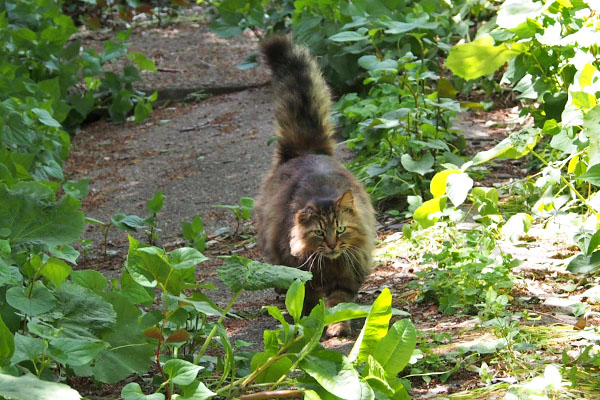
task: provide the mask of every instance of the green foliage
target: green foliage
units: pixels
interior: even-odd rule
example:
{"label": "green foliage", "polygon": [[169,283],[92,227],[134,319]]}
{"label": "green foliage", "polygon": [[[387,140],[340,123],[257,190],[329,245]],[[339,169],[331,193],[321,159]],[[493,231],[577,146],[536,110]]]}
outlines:
{"label": "green foliage", "polygon": [[237,236],[241,226],[244,222],[249,220],[251,215],[251,211],[254,207],[254,199],[250,197],[242,197],[239,201],[239,205],[215,205],[212,207],[219,209],[223,209],[231,211],[234,215],[236,219],[236,227],[232,235],[233,237]]}

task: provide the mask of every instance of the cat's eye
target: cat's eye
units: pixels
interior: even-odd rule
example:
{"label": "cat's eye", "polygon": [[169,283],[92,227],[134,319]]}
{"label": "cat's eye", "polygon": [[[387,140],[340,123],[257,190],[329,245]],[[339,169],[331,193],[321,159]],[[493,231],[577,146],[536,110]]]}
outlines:
{"label": "cat's eye", "polygon": [[316,236],[323,237],[324,237],[324,231],[320,230],[314,230],[313,232]]}
{"label": "cat's eye", "polygon": [[345,232],[346,228],[345,226],[338,226],[336,230],[337,233],[340,234]]}

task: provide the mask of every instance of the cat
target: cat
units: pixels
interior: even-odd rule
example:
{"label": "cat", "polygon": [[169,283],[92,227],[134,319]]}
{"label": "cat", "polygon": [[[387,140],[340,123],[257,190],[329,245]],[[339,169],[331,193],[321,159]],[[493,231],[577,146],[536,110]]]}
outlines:
{"label": "cat", "polygon": [[[326,307],[332,307],[341,302],[350,302],[354,300],[362,283],[371,270],[372,254],[375,238],[375,214],[368,195],[360,183],[334,156],[333,124],[330,120],[331,98],[329,89],[316,63],[306,48],[296,45],[288,36],[275,36],[263,42],[261,50],[271,70],[276,103],[277,147],[271,170],[265,177],[257,202],[258,242],[268,262],[312,271],[313,277],[306,285],[304,313],[308,313],[324,297]],[[351,335],[350,325],[345,321],[327,326],[326,337]]]}

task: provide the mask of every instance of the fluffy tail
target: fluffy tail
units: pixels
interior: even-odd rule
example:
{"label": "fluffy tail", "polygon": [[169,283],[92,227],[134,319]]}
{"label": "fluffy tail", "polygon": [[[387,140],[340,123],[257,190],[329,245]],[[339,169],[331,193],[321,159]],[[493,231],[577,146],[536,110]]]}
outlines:
{"label": "fluffy tail", "polygon": [[305,48],[297,46],[287,36],[275,36],[264,42],[262,46],[262,51],[271,69],[276,101],[276,110],[278,145],[276,164],[281,164],[293,158],[306,154],[320,154],[333,155],[335,142],[332,138],[333,126],[330,121],[331,97],[328,87],[315,61]]}

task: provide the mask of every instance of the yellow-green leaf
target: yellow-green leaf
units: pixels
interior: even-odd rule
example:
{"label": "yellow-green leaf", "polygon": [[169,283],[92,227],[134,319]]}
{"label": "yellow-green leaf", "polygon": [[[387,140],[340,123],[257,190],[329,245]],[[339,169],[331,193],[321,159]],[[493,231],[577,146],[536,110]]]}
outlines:
{"label": "yellow-green leaf", "polygon": [[430,185],[430,190],[434,198],[442,197],[446,193],[446,184],[448,176],[452,174],[459,174],[462,172],[459,170],[445,170],[437,173],[432,179]]}
{"label": "yellow-green leaf", "polygon": [[429,227],[435,224],[438,219],[434,214],[441,211],[442,207],[445,206],[446,197],[438,197],[433,199],[432,199],[425,202],[416,210],[412,218],[420,225],[425,228]]}
{"label": "yellow-green leaf", "polygon": [[594,74],[597,70],[594,66],[588,63],[586,63],[582,71],[581,72],[579,79],[580,88],[583,89],[591,84]]}

